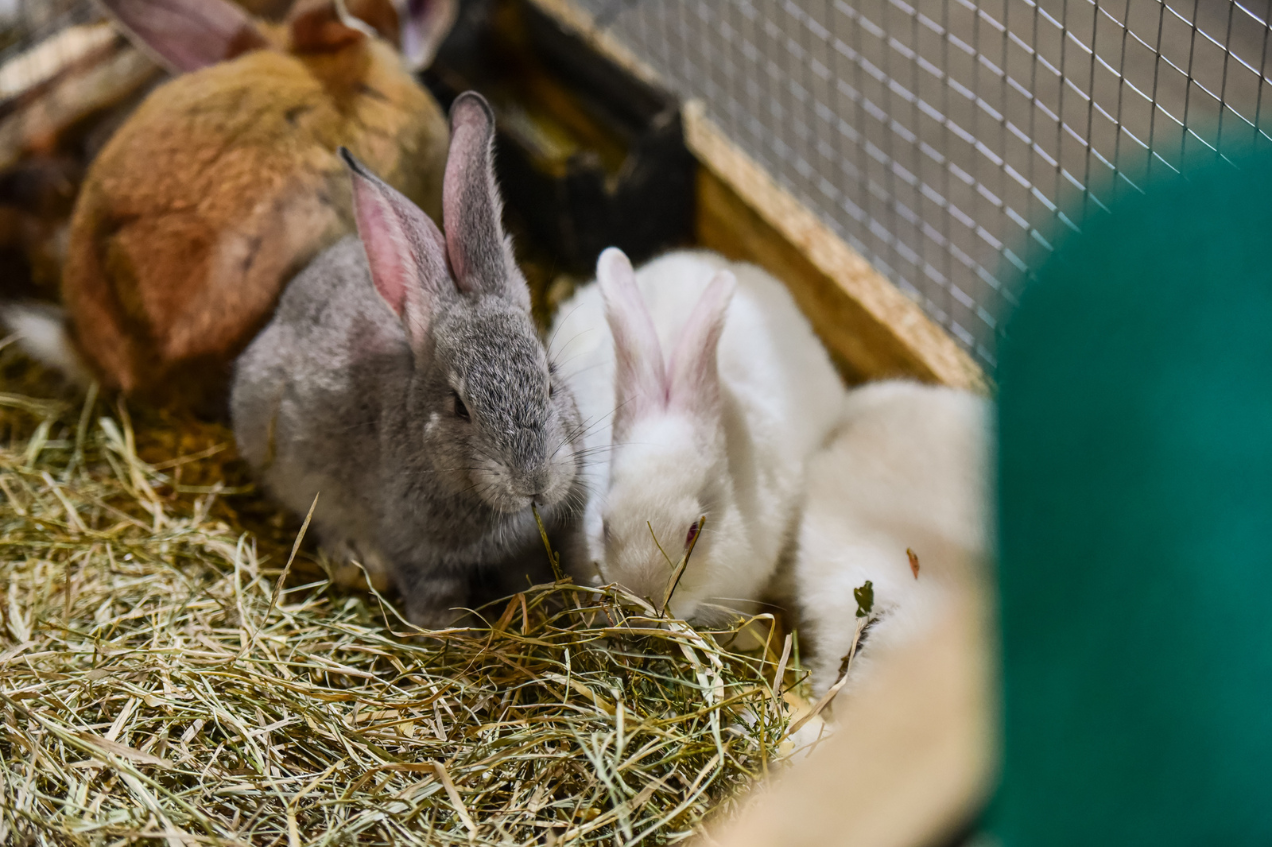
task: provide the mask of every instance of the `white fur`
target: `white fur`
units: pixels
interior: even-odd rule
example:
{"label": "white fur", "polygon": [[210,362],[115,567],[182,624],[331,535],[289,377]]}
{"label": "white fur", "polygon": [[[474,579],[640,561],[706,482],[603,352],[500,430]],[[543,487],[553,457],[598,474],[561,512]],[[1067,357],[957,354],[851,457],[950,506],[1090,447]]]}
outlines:
{"label": "white fur", "polygon": [[[849,652],[857,623],[854,589],[871,580],[874,594],[873,623],[851,666],[846,688],[856,686],[881,655],[916,638],[929,626],[954,590],[980,577],[989,542],[987,455],[990,434],[987,402],[971,393],[907,382],[880,382],[852,390],[844,404],[842,420],[830,444],[810,461],[807,498],[800,526],[794,576],[803,621],[801,632],[815,653],[810,663],[817,698],[836,682],[842,658]],[[906,549],[914,550],[920,564],[917,580],[913,574]]]}
{"label": "white fur", "polygon": [[[636,274],[636,285],[652,319],[664,357],[669,360],[687,320],[718,271],[727,269],[737,278],[717,350],[721,408],[720,422],[707,428],[692,415],[674,408],[642,416],[631,424],[624,444],[612,444],[612,416],[616,408],[615,349],[599,284],[589,285],[562,307],[551,338],[551,355],[574,393],[586,427],[585,449],[591,450],[587,478],[591,494],[586,521],[590,555],[601,564],[602,575],[661,604],[670,569],[650,538],[648,519],[672,562],[681,557],[686,527],[704,513],[708,520],[671,602],[671,612],[681,618],[709,615],[709,606],[749,609],[769,582],[791,534],[803,483],[805,458],[822,444],[838,417],[845,391],[824,349],[783,284],[756,266],[730,262],[710,252],[687,251],[668,254],[645,265]],[[612,541],[607,552],[601,528],[608,519]]]}
{"label": "white fur", "polygon": [[20,347],[32,358],[49,368],[60,371],[69,381],[86,386],[92,379],[91,373],[69,336],[64,310],[54,306],[34,303],[11,303],[0,308],[0,322],[18,337]]}

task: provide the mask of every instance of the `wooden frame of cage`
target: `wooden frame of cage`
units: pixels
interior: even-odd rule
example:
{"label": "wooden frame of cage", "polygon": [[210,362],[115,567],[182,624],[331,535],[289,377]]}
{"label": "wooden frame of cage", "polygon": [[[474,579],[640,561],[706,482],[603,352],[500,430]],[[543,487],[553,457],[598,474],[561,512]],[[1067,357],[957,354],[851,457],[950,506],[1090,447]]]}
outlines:
{"label": "wooden frame of cage", "polygon": [[[687,144],[698,162],[695,234],[699,244],[734,258],[760,264],[785,282],[846,375],[853,382],[904,376],[982,392],[988,391],[988,379],[974,359],[915,303],[875,269],[726,136],[706,114],[702,103],[691,100],[682,110]],[[589,16],[567,0],[530,0],[537,8],[583,38],[599,52],[638,77],[656,84],[658,75],[612,35],[594,26]]]}

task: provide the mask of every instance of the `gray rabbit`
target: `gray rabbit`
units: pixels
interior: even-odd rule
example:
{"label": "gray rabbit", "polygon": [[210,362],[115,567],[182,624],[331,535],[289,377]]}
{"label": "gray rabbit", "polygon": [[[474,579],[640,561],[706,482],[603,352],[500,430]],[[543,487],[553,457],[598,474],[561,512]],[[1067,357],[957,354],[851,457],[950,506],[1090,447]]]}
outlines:
{"label": "gray rabbit", "polygon": [[472,91],[457,98],[451,111],[451,144],[442,187],[445,238],[425,213],[342,150],[352,174],[358,238],[346,237],[319,257],[286,288],[272,320],[238,360],[232,392],[232,420],[240,450],[270,493],[292,510],[304,515],[319,495],[312,522],[327,549],[388,573],[403,596],[408,619],[423,627],[442,627],[459,617],[454,611],[550,578],[550,567],[530,506],[535,504],[567,566],[582,558],[581,518],[585,495],[579,412],[564,382],[558,381],[530,315],[530,295],[500,224],[501,205],[492,167],[494,119],[486,100]]}

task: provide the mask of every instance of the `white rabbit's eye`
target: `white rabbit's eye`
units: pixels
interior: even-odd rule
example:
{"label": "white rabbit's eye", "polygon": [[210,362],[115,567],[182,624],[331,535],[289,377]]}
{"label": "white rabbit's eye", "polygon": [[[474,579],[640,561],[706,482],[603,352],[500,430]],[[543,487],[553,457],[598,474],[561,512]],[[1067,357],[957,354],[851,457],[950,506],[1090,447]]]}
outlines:
{"label": "white rabbit's eye", "polygon": [[686,549],[692,546],[699,532],[699,523],[697,522],[691,524],[686,535],[685,544]]}
{"label": "white rabbit's eye", "polygon": [[462,420],[467,421],[471,420],[469,412],[457,392],[452,392],[453,406],[453,412],[456,417]]}

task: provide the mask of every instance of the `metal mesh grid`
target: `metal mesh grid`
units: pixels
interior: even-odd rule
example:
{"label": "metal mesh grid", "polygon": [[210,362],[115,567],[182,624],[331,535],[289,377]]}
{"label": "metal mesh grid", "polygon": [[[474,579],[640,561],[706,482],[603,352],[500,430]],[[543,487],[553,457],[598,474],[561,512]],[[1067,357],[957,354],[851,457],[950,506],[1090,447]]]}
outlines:
{"label": "metal mesh grid", "polygon": [[579,0],[685,96],[703,98],[711,116],[747,151],[986,364],[992,366],[998,321],[1014,300],[1003,270],[1030,272],[1050,250],[1049,239],[1159,173],[1272,142],[1272,103],[1266,102],[1270,0],[846,0]]}

